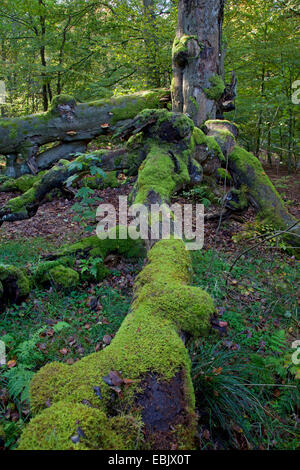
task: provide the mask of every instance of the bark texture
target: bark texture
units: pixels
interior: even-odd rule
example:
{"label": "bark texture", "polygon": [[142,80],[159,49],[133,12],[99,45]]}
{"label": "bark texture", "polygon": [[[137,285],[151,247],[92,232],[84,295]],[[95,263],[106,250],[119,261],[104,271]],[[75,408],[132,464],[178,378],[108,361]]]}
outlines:
{"label": "bark texture", "polygon": [[[133,118],[141,111],[146,108],[156,108],[165,107],[170,98],[168,90],[160,89],[142,92],[89,103],[77,103],[75,99],[69,96],[61,95],[53,99],[50,110],[43,114],[27,116],[23,118],[7,119],[0,119],[0,153],[7,157],[6,173],[10,177],[18,177],[27,173],[36,173],[41,170],[48,168],[56,161],[61,158],[70,159],[75,152],[85,152],[88,143],[97,136],[113,133],[126,121]],[[60,143],[56,147],[40,152],[40,146],[55,142]]]}
{"label": "bark texture", "polygon": [[179,0],[178,7],[178,17],[177,30],[173,48],[173,72],[172,97],[173,111],[187,113],[199,128],[206,119],[216,119],[217,102],[221,97],[225,90],[223,79],[223,65],[221,45],[224,10],[224,0]]}

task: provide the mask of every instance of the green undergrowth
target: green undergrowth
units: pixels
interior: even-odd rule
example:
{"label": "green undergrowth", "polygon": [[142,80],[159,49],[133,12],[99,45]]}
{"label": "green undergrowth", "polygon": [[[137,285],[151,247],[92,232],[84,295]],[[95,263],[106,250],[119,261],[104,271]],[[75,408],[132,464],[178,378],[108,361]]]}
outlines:
{"label": "green undergrowth", "polygon": [[[20,305],[10,305],[0,315],[0,340],[6,343],[6,366],[0,367],[0,449],[2,434],[5,434],[5,448],[15,449],[19,435],[30,417],[28,403],[29,382],[37,371],[49,362],[56,361],[68,364],[74,363],[78,360],[105,347],[104,337],[114,337],[128,312],[132,297],[131,290],[118,285],[123,275],[134,276],[140,270],[142,261],[136,260],[133,265],[129,260],[126,264],[125,272],[112,267],[110,275],[105,282],[95,282],[89,288],[85,283],[64,293],[54,287],[34,288],[27,300]],[[1,245],[0,262],[21,266],[34,271],[40,266],[42,255],[58,247],[41,238],[19,242],[8,242]]]}
{"label": "green undergrowth", "polygon": [[299,296],[300,274],[298,261],[284,262],[280,257],[267,259],[258,253],[253,252],[240,260],[229,274],[232,261],[229,255],[211,250],[193,253],[194,284],[206,290],[214,299],[218,314],[215,321],[219,322],[219,329],[205,341],[199,340],[193,343],[191,350],[193,361],[193,378],[196,395],[197,407],[200,414],[200,434],[209,432],[210,440],[202,439],[201,445],[208,449],[216,448],[263,449],[297,449],[297,411],[299,407],[299,388],[300,368],[292,360],[293,349],[292,344],[299,336]]}

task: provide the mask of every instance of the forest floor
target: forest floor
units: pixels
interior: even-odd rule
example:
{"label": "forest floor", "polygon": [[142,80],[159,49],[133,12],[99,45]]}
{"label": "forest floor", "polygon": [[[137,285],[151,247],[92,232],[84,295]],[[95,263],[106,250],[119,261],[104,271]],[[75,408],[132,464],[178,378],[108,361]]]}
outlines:
{"label": "forest floor", "polygon": [[[274,241],[259,247],[242,256],[232,269],[232,264],[239,253],[249,246],[248,239],[264,230],[269,231],[270,227],[258,227],[254,220],[254,212],[250,209],[239,221],[229,220],[218,226],[218,222],[206,223],[204,250],[193,253],[194,273],[194,284],[206,289],[215,300],[216,315],[212,322],[212,335],[207,339],[200,339],[189,346],[193,363],[193,377],[199,414],[199,427],[198,446],[202,449],[236,448],[241,449],[294,449],[299,441],[297,431],[299,423],[299,369],[292,364],[292,342],[299,339],[300,279],[300,263],[287,253],[285,246]],[[0,316],[0,337],[7,345],[7,365],[0,371],[0,448],[15,448],[20,432],[30,417],[28,402],[28,384],[34,373],[47,362],[57,360],[71,364],[88,354],[105,348],[116,333],[130,307],[134,280],[144,263],[143,259],[131,263],[117,256],[109,258],[110,276],[100,284],[84,285],[68,294],[52,288],[48,289],[35,288],[27,300],[20,305],[8,307]],[[3,224],[0,230],[0,261],[30,268],[37,265],[42,255],[62,245],[87,235],[80,223],[73,220],[77,213],[71,210],[74,202],[61,198],[43,204],[31,220]],[[279,173],[266,167],[268,174],[294,216],[300,218],[300,175],[289,175],[281,167]],[[126,182],[119,188],[108,188],[94,193],[102,200],[118,207],[118,196],[129,194],[133,181]],[[193,193],[177,196],[177,203],[195,202]],[[0,193],[0,206],[15,195]]]}

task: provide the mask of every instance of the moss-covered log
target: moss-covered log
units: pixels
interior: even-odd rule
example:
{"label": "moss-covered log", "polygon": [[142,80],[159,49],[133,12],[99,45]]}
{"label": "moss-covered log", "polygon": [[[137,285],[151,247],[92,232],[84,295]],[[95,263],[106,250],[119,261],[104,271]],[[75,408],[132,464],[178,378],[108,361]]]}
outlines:
{"label": "moss-covered log", "polygon": [[[0,190],[30,187],[21,196],[11,199],[5,206],[0,209],[0,223],[26,219],[34,216],[39,206],[44,200],[46,195],[54,189],[63,189],[68,179],[74,174],[87,175],[91,166],[98,166],[107,171],[128,169],[132,175],[139,170],[139,174],[133,197],[136,203],[146,202],[157,203],[167,202],[172,194],[186,184],[199,184],[202,179],[202,169],[195,155],[196,147],[193,137],[195,131],[193,122],[183,114],[171,113],[166,110],[145,110],[126,126],[122,128],[120,135],[134,134],[123,149],[112,151],[100,151],[94,152],[92,158],[88,154],[79,156],[72,162],[62,160],[50,170],[46,171],[42,176],[30,177],[26,175],[18,179],[15,183],[10,180],[5,182],[0,186]],[[213,148],[221,159],[221,150],[215,142]],[[203,143],[207,141],[203,133]],[[151,191],[151,198],[147,197]]]}
{"label": "moss-covered log", "polygon": [[[30,386],[31,407],[35,416],[26,428],[19,445],[19,449],[109,449],[116,445],[118,449],[133,449],[134,441],[140,448],[169,449],[193,449],[196,429],[195,400],[190,374],[190,360],[179,332],[186,332],[194,336],[205,335],[209,329],[209,320],[214,310],[213,301],[207,293],[198,288],[189,286],[192,268],[190,256],[181,240],[164,240],[158,242],[148,254],[148,263],[135,282],[135,298],[130,312],[110,345],[102,351],[86,357],[71,366],[58,363],[47,364],[35,376]],[[80,437],[75,443],[73,435]],[[114,430],[108,440],[109,430]]]}
{"label": "moss-covered log", "polygon": [[10,265],[0,264],[0,313],[4,310],[4,306],[8,303],[18,303],[24,300],[28,295],[30,291],[30,282],[28,277],[25,272],[21,269]]}
{"label": "moss-covered log", "polygon": [[[291,245],[297,248],[300,246],[300,224],[296,224],[296,219],[288,212],[282,199],[265,172],[259,160],[253,154],[238,146],[235,141],[238,133],[237,127],[232,123],[228,121],[223,121],[216,120],[212,121],[207,121],[205,125],[209,136],[212,136],[219,145],[227,161],[226,165],[232,177],[235,188],[236,194],[239,200],[238,204],[239,208],[247,208],[247,202],[253,206],[258,214],[259,219],[264,223],[271,225],[275,229],[283,231],[292,226],[293,227],[285,237]],[[231,201],[230,203],[234,209],[235,202]]]}
{"label": "moss-covered log", "polygon": [[[111,151],[96,151],[91,158],[88,154],[77,157],[72,163],[66,160],[61,160],[50,170],[31,178],[24,176],[17,179],[15,185],[16,189],[20,189],[28,186],[30,188],[19,196],[8,201],[0,210],[0,226],[4,221],[11,222],[27,219],[35,215],[39,207],[45,199],[46,196],[54,189],[61,189],[66,190],[65,185],[68,179],[79,172],[84,175],[89,173],[90,166],[98,166],[107,171],[128,168],[129,166],[126,149]],[[10,180],[3,183],[0,190],[14,188],[14,183]]]}
{"label": "moss-covered log", "polygon": [[[164,107],[169,99],[169,92],[163,89],[138,92],[131,95],[120,96],[88,103],[77,103],[75,99],[69,96],[61,95],[53,99],[51,109],[46,113],[11,119],[0,119],[0,154],[7,156],[7,166],[6,171],[9,177],[17,177],[27,173],[35,173],[40,170],[50,167],[53,163],[61,158],[65,159],[77,152],[84,152],[88,143],[96,137],[113,132],[125,121],[132,119],[141,111],[146,108],[157,108]],[[60,145],[39,154],[40,146],[57,141]]]}

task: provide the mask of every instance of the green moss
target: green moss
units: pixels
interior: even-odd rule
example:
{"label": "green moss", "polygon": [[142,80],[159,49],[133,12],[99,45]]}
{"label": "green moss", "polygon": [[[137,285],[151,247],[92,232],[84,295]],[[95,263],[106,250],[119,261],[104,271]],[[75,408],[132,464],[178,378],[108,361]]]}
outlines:
{"label": "green moss", "polygon": [[[183,371],[185,382],[184,389],[187,411],[192,412],[195,402],[190,374],[191,368],[190,358],[184,345],[178,334],[178,329],[188,331],[194,335],[208,331],[209,317],[213,311],[213,302],[206,293],[195,288],[186,289],[192,273],[190,254],[181,240],[162,240],[156,244],[148,254],[149,262],[137,279],[136,286],[136,299],[132,307],[132,312],[128,314],[110,345],[102,351],[88,356],[70,366],[57,363],[48,364],[35,375],[30,385],[31,407],[33,412],[38,413],[51,403],[51,407],[37,416],[26,429],[21,441],[21,448],[28,448],[31,439],[42,435],[47,422],[52,429],[55,422],[63,423],[63,409],[75,409],[85,399],[90,405],[105,412],[110,412],[112,389],[100,379],[115,369],[124,377],[133,381],[129,387],[123,388],[122,405],[123,410],[134,408],[134,397],[140,390],[140,382],[147,373],[155,373],[163,380],[169,380],[179,371]],[[126,436],[129,423],[132,437],[136,436],[143,426],[138,413],[132,418],[118,417],[111,420],[114,431],[127,423],[121,434]],[[64,448],[64,444],[70,435],[69,420],[59,429],[57,437],[52,446]],[[48,448],[49,443],[40,436],[40,441],[35,440],[32,449]],[[101,386],[102,401],[94,392],[94,386]],[[56,409],[54,404],[62,401],[65,407],[58,405]],[[155,289],[160,300],[155,299]],[[132,450],[131,437],[128,444]],[[149,285],[153,287],[153,291],[149,291]],[[91,448],[99,448],[92,444]],[[196,306],[190,306],[194,301]],[[169,291],[169,282],[172,287]],[[105,424],[106,430],[109,425]]]}
{"label": "green moss", "polygon": [[[55,403],[51,408],[45,410],[31,421],[27,427],[21,438],[18,449],[21,450],[64,450],[115,449],[122,450],[127,448],[122,438],[113,429],[109,419],[100,411],[82,404],[68,404],[64,402]],[[71,438],[77,437],[80,442],[74,443]]]}
{"label": "green moss", "polygon": [[184,65],[186,61],[187,62],[189,54],[188,53],[188,43],[191,39],[192,40],[196,41],[201,47],[200,47],[202,50],[202,45],[200,45],[197,36],[189,35],[184,35],[179,38],[175,37],[175,39],[173,43],[172,53],[173,61],[178,63],[180,66]]}
{"label": "green moss", "polygon": [[34,176],[35,175],[26,174],[16,179],[9,179],[3,183],[0,187],[0,191],[19,191],[23,193],[27,192],[36,182],[40,181],[45,172],[40,172],[39,174]]}
{"label": "green moss", "polygon": [[62,266],[57,266],[49,270],[49,278],[57,287],[61,287],[62,288],[67,289],[75,287],[79,284],[79,274],[75,271],[69,268],[67,268],[61,265]]}
{"label": "green moss", "polygon": [[[161,201],[168,201],[171,195],[180,187],[189,181],[189,175],[187,167],[188,160],[182,154],[178,156],[177,161],[180,168],[178,172],[175,171],[175,167],[173,159],[169,155],[170,146],[166,145],[153,143],[145,161],[144,161],[139,170],[137,182],[137,195],[135,199],[135,203],[145,203],[149,192],[152,191],[160,195]],[[154,167],[156,171],[152,171]]]}
{"label": "green moss", "polygon": [[30,282],[27,276],[23,270],[10,265],[0,264],[0,280],[2,284],[9,280],[9,281],[14,280],[16,281],[19,291],[19,297],[24,297],[28,295],[30,291]]}
{"label": "green moss", "polygon": [[67,257],[63,257],[58,260],[52,261],[45,261],[38,264],[34,277],[35,282],[39,284],[49,283],[52,279],[49,278],[49,271],[54,268],[58,266],[71,267],[73,267],[75,263],[75,258]]}
{"label": "green moss", "polygon": [[204,91],[207,97],[212,100],[217,101],[220,99],[223,94],[225,90],[225,84],[221,76],[219,75],[212,75],[214,76],[210,77],[209,81],[211,85],[209,88],[205,88]]}
{"label": "green moss", "polygon": [[75,98],[71,96],[63,94],[53,97],[51,102],[50,113],[57,112],[57,107],[60,105],[69,105],[73,107],[75,107],[77,103],[76,102]]}
{"label": "green moss", "polygon": [[116,239],[110,239],[100,240],[97,236],[93,236],[82,239],[81,241],[74,244],[63,247],[57,255],[61,256],[78,254],[79,257],[83,256],[101,257],[103,260],[110,252],[117,252],[127,258],[139,258],[145,256],[145,248],[141,240],[133,240],[129,238],[125,239],[119,239],[119,232],[124,228],[116,227]]}
{"label": "green moss", "polygon": [[[137,309],[141,308],[153,315],[160,315],[171,320],[174,325],[180,330],[186,331],[195,336],[207,333],[209,325],[209,319],[214,310],[213,302],[210,296],[205,292],[200,289],[184,285],[189,282],[191,259],[188,251],[181,251],[179,257],[181,263],[174,264],[175,261],[173,251],[168,249],[168,244],[163,241],[154,246],[149,255],[149,263],[137,278],[136,287],[139,293],[133,307]],[[161,259],[164,258],[164,270],[161,269]],[[163,254],[164,250],[168,253]]]}
{"label": "green moss", "polygon": [[225,180],[226,179],[229,183],[232,179],[232,178],[230,174],[227,169],[222,168],[218,168],[216,174],[217,172],[217,176],[223,180]]}
{"label": "green moss", "polygon": [[231,190],[232,196],[233,194],[233,199],[229,201],[227,201],[227,205],[230,205],[233,209],[238,210],[242,210],[248,207],[249,206],[247,185],[243,185],[238,189],[234,188]]}
{"label": "green moss", "polygon": [[7,206],[13,214],[14,213],[21,212],[25,209],[26,205],[34,202],[35,198],[35,188],[31,188],[27,191],[23,194],[24,195],[9,200],[7,204]]}
{"label": "green moss", "polygon": [[146,91],[138,92],[133,95],[130,95],[131,98],[129,102],[128,96],[121,96],[110,99],[109,102],[113,107],[112,110],[113,115],[110,122],[113,124],[121,120],[132,119],[145,109],[152,109],[161,108],[162,104],[160,100],[162,98],[166,95],[167,91],[159,89],[157,90],[150,90]]}
{"label": "green moss", "polygon": [[205,135],[204,132],[199,129],[200,128],[195,127],[193,131],[193,139],[194,145],[205,145],[207,148],[208,154],[213,154],[213,156],[218,157],[221,162],[225,162],[226,160],[219,145],[216,141],[214,137]]}
{"label": "green moss", "polygon": [[115,171],[111,171],[113,172],[107,172],[104,177],[96,176],[88,176],[86,177],[82,180],[84,185],[92,189],[97,189],[110,187],[112,188],[116,188],[120,186],[121,184],[117,177],[117,172]]}
{"label": "green moss", "polygon": [[195,109],[198,113],[199,107],[199,105],[196,100],[193,96],[190,96],[189,99],[193,104],[195,108]]}
{"label": "green moss", "polygon": [[273,223],[275,227],[281,228],[285,228],[287,223],[292,220],[292,217],[288,214],[283,201],[266,174],[260,162],[255,156],[239,146],[235,146],[234,150],[229,157],[230,165],[237,174],[241,182],[247,186],[247,190],[250,196],[252,196],[259,206],[258,217],[266,222]]}

